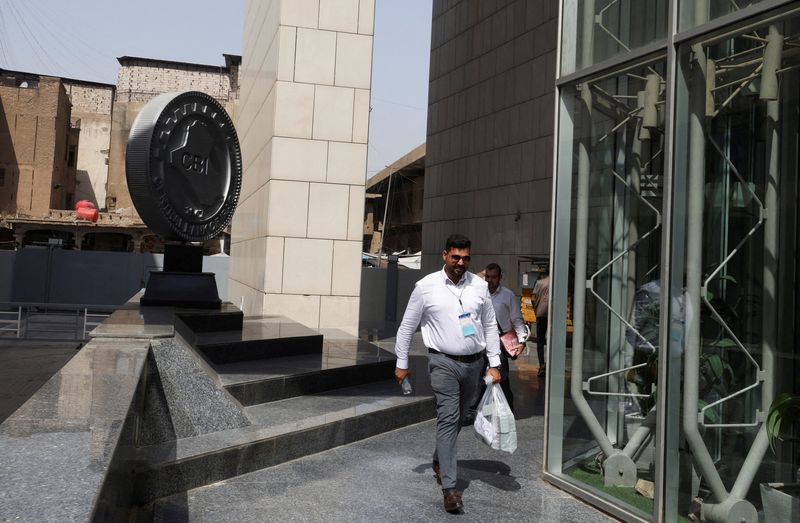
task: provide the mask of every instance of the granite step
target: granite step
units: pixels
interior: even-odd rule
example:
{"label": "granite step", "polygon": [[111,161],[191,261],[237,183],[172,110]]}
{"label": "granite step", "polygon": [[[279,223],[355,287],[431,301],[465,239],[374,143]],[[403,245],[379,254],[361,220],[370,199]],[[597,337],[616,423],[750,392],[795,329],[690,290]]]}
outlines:
{"label": "granite step", "polygon": [[224,302],[219,310],[193,310],[177,312],[175,317],[194,332],[231,331],[239,330],[243,327],[244,316],[243,312],[235,306],[229,302]]}
{"label": "granite step", "polygon": [[212,364],[217,365],[240,362],[245,362],[305,354],[320,354],[322,350],[323,334],[279,316],[265,316],[243,321],[240,328],[230,330],[212,329],[202,327],[198,329],[196,324],[188,323],[179,318],[175,326],[176,331],[198,350],[201,355]]}
{"label": "granite step", "polygon": [[325,339],[323,341],[320,353],[295,355],[221,364],[211,364],[222,386],[245,407],[343,388],[381,381],[391,378],[395,363],[394,355],[370,343],[355,339]]}
{"label": "granite step", "polygon": [[412,382],[415,389],[413,395],[403,396],[397,383],[392,379],[247,407],[244,412],[254,425],[246,427],[216,432],[140,449],[139,457],[142,468],[137,472],[136,490],[138,503],[145,504],[157,499],[227,479],[431,419],[435,416],[435,403],[425,375]]}

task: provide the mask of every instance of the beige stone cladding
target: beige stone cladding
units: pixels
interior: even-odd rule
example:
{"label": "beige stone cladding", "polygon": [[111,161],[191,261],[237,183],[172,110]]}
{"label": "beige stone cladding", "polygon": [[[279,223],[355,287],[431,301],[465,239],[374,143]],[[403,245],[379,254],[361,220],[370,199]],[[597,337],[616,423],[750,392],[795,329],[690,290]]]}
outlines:
{"label": "beige stone cladding", "polygon": [[517,291],[517,263],[520,256],[548,256],[549,244],[553,161],[554,94],[558,5],[557,0],[521,0],[490,2],[479,0],[446,1],[434,0],[433,7],[426,169],[424,192],[423,269],[428,272],[442,266],[440,256],[447,235],[459,231],[472,239],[472,266],[476,272],[490,262],[498,262],[504,270],[504,282]]}
{"label": "beige stone cladding", "polygon": [[202,91],[216,98],[225,108],[236,124],[238,114],[239,82],[239,56],[225,55],[225,65],[215,66],[127,56],[118,58],[120,66],[112,118],[107,190],[103,204],[109,211],[128,216],[138,217],[129,194],[125,174],[125,150],[130,129],[138,113],[145,104],[157,95],[170,92]]}
{"label": "beige stone cladding", "polygon": [[77,135],[70,130],[70,103],[61,80],[57,78],[32,76],[29,80],[10,85],[0,85],[0,169],[2,173],[0,187],[0,212],[4,214],[16,214],[24,216],[47,216],[50,208],[62,208],[71,205],[74,188],[74,170],[67,167],[67,152],[69,143],[77,143]]}
{"label": "beige stone cladding", "polygon": [[109,155],[112,126],[112,107],[114,99],[115,85],[99,84],[65,79],[64,84],[72,104],[72,117],[73,125],[80,128],[80,138],[77,154],[75,200],[89,200],[96,204],[98,208],[104,208],[106,203],[106,188],[108,176]]}
{"label": "beige stone cladding", "polygon": [[239,127],[245,167],[242,195],[232,229],[230,300],[236,303],[243,301],[247,314],[281,314],[314,328],[337,328],[353,334],[357,333],[363,217],[374,14],[374,0],[255,0],[247,2],[242,64]]}

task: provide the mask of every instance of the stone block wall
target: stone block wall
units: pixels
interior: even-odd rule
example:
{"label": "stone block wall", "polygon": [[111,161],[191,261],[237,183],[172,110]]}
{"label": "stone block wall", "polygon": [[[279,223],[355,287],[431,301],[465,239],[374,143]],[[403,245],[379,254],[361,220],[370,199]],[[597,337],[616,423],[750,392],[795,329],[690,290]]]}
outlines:
{"label": "stone block wall", "polygon": [[371,77],[374,0],[278,0],[247,2],[238,127],[243,149],[245,170],[241,199],[232,230],[230,299],[237,304],[243,298],[247,314],[282,314],[313,328],[330,327],[356,333],[358,324],[362,235]]}
{"label": "stone block wall", "polygon": [[504,271],[504,283],[517,291],[517,263],[521,256],[548,256],[552,191],[556,48],[558,5],[557,0],[433,0],[433,10],[423,233],[423,273],[435,270],[442,265],[440,254],[447,236],[455,231],[468,235],[473,241],[472,269],[477,272],[490,262],[499,263]]}
{"label": "stone block wall", "polygon": [[70,125],[70,103],[60,79],[42,76],[36,85],[25,87],[0,86],[0,167],[3,171],[2,182],[0,186],[0,212],[28,216],[46,216],[52,204],[57,205],[63,201],[70,184],[66,167],[66,151]]}

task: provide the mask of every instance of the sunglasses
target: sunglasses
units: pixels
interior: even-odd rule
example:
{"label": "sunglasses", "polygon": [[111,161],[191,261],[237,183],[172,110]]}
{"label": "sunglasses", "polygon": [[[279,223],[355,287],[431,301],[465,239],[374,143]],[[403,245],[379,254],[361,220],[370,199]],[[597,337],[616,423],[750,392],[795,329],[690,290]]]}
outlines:
{"label": "sunglasses", "polygon": [[465,256],[455,255],[457,254],[451,254],[450,257],[456,263],[462,260],[466,263],[470,262],[471,258],[469,255]]}

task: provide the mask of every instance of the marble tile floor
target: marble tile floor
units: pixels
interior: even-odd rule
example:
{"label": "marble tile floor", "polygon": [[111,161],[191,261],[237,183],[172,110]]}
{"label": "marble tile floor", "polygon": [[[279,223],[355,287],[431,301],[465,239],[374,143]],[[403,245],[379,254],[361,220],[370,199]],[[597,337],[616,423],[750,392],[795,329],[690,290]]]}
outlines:
{"label": "marble tile floor", "polygon": [[158,500],[151,506],[153,521],[223,522],[228,521],[244,522],[272,520],[313,522],[318,521],[435,521],[458,517],[459,521],[598,522],[615,520],[541,480],[544,396],[543,382],[534,375],[538,365],[533,354],[514,363],[512,379],[517,405],[519,447],[513,455],[491,450],[476,439],[471,428],[465,428],[459,438],[459,486],[464,492],[465,512],[457,517],[443,512],[441,490],[434,480],[430,466],[436,422],[428,421],[224,481]]}
{"label": "marble tile floor", "polygon": [[394,380],[385,380],[353,387],[337,389],[318,394],[308,395],[246,407],[243,411],[253,424],[263,426],[272,426],[295,422],[323,415],[334,417],[338,412],[340,416],[355,416],[362,412],[378,408],[417,402],[421,397],[432,395],[429,387],[418,387],[413,395],[405,396],[399,395],[399,387]]}
{"label": "marble tile floor", "polygon": [[225,385],[254,381],[299,374],[305,372],[315,372],[361,364],[374,363],[394,358],[393,354],[366,342],[357,339],[343,340],[331,340],[323,339],[322,354],[304,354],[247,361],[211,365],[218,375],[221,383]]}
{"label": "marble tile floor", "polygon": [[280,316],[266,316],[254,318],[248,318],[243,321],[242,330],[205,332],[197,333],[197,345],[203,345],[220,344],[244,341],[254,341],[285,337],[308,336],[312,337],[319,336],[319,333],[309,328]]}
{"label": "marble tile floor", "polygon": [[0,423],[4,420],[23,404],[48,380],[76,354],[80,344],[74,341],[68,342],[47,342],[32,340],[3,339],[0,343],[0,388]]}
{"label": "marble tile floor", "polygon": [[355,521],[424,522],[457,518],[461,521],[598,522],[614,520],[540,479],[543,420],[539,416],[519,421],[520,446],[513,456],[493,451],[479,442],[468,429],[459,438],[459,486],[464,492],[465,512],[455,517],[443,511],[440,490],[433,477],[430,465],[430,454],[435,426],[433,420],[208,486],[160,500],[154,505],[153,522],[188,521],[192,522],[259,521],[278,519],[285,521]]}

